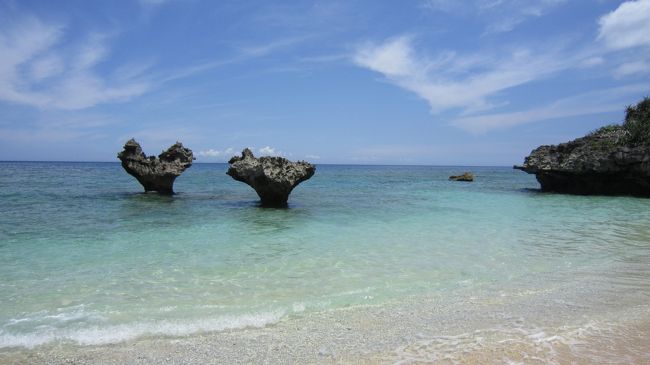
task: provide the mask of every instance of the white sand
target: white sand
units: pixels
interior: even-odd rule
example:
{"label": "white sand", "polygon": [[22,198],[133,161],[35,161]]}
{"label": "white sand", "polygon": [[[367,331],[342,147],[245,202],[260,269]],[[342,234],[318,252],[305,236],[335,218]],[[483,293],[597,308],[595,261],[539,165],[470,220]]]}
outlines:
{"label": "white sand", "polygon": [[[642,304],[615,304],[615,299],[579,302],[572,301],[591,293],[588,288],[557,287],[552,293],[527,291],[506,293],[487,290],[482,297],[427,297],[409,298],[382,306],[361,307],[307,314],[287,319],[265,328],[236,330],[177,338],[141,338],[135,341],[99,346],[80,346],[72,344],[46,345],[31,350],[15,349],[0,352],[0,364],[198,364],[373,363],[504,363],[510,361],[528,364],[650,363],[650,307]],[[568,294],[557,300],[557,294],[569,290]]]}

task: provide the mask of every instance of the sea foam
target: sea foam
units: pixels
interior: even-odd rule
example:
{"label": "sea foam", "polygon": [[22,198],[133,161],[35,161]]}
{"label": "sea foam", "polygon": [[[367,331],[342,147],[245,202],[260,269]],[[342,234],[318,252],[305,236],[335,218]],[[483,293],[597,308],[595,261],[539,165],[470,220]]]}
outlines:
{"label": "sea foam", "polygon": [[279,310],[275,311],[237,315],[228,315],[184,322],[180,321],[170,321],[164,320],[160,321],[138,322],[127,324],[58,329],[56,328],[43,326],[30,333],[19,334],[10,332],[0,329],[0,348],[20,347],[31,348],[56,341],[71,342],[81,345],[97,345],[118,343],[149,335],[166,336],[182,336],[204,332],[211,332],[235,329],[252,328],[260,328],[270,324],[276,323],[285,315],[285,311]]}

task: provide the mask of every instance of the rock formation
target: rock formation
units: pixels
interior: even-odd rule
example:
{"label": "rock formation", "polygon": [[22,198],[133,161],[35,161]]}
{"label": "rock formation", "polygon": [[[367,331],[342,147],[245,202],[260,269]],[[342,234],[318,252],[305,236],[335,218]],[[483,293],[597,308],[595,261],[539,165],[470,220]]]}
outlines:
{"label": "rock formation", "polygon": [[194,159],[192,151],[178,142],[173,145],[161,153],[157,158],[154,156],[147,157],[143,152],[139,143],[132,139],[124,145],[123,150],[117,156],[121,161],[122,166],[128,173],[136,178],[142,185],[146,192],[155,191],[161,194],[173,194],[173,184],[176,178],[182,174],[185,170],[191,166]]}
{"label": "rock formation", "polygon": [[449,180],[458,181],[468,182],[472,182],[474,179],[474,175],[470,172],[465,172],[461,175],[454,175],[449,177]]}
{"label": "rock formation", "polygon": [[614,125],[604,127],[584,137],[562,144],[541,146],[534,150],[526,157],[523,165],[513,167],[531,174],[535,174],[542,190],[574,194],[623,195],[650,196],[650,148],[648,144],[641,144],[629,143],[630,132],[623,126]]}
{"label": "rock formation", "polygon": [[227,174],[234,179],[245,183],[252,187],[257,193],[261,200],[261,205],[272,207],[283,207],[287,205],[288,199],[291,192],[297,185],[313,176],[315,172],[315,166],[309,163],[303,161],[293,162],[281,157],[271,157],[267,156],[256,158],[250,150],[246,147],[240,156],[236,156],[230,159]]}

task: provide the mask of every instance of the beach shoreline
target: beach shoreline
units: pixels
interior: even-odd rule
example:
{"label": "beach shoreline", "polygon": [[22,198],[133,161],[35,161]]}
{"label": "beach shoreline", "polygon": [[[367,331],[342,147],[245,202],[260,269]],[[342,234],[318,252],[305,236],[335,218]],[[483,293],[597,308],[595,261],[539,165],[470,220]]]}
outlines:
{"label": "beach shoreline", "polygon": [[[453,301],[443,295],[411,297],[381,305],[362,306],[307,313],[282,319],[277,323],[260,328],[246,328],[176,337],[141,337],[135,340],[105,345],[83,346],[67,343],[55,343],[28,349],[13,348],[0,351],[0,363],[7,364],[160,364],[281,363],[395,363],[406,364],[429,363],[473,363],[477,364],[510,362],[530,364],[543,363],[644,363],[650,359],[650,348],[644,341],[650,334],[650,307],[635,300],[616,306],[610,305],[616,298],[596,297],[588,286],[576,287],[572,283],[539,290],[527,290],[507,292],[490,289],[480,296],[451,292],[446,294],[457,296]],[[566,293],[571,288],[570,296],[557,297],[557,293]],[[582,296],[587,301],[576,302]]]}

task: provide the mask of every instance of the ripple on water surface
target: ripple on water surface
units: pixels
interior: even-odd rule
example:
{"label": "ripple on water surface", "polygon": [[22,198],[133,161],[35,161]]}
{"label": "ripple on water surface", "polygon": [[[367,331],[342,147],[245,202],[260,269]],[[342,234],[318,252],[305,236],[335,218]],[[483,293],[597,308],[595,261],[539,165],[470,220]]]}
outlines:
{"label": "ripple on water surface", "polygon": [[[253,190],[225,175],[225,164],[196,164],[176,181],[177,195],[170,197],[139,193],[141,187],[115,163],[1,163],[0,190],[3,209],[0,232],[0,347],[33,346],[62,339],[85,344],[116,342],[144,335],[176,335],[262,325],[312,312],[367,304],[378,305],[412,295],[440,294],[452,290],[479,291],[486,287],[544,289],[556,282],[586,280],[597,284],[591,295],[621,298],[631,306],[647,301],[650,266],[650,200],[621,197],[585,197],[538,193],[534,177],[506,168],[473,168],[477,182],[469,184],[449,182],[446,177],[467,168],[384,166],[319,166],[316,175],[293,191],[289,209],[262,209]],[[603,301],[603,309],[616,304]]]}

